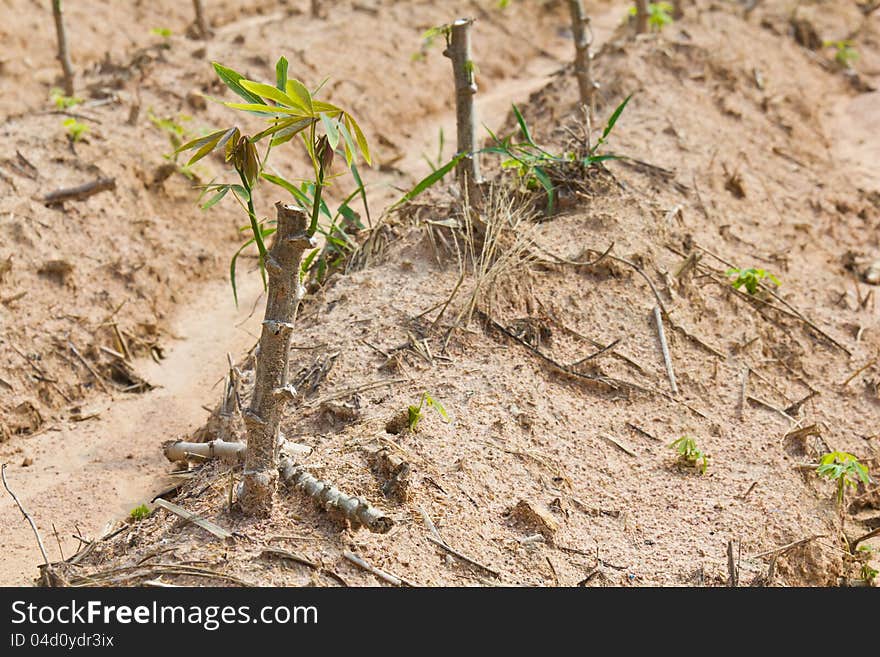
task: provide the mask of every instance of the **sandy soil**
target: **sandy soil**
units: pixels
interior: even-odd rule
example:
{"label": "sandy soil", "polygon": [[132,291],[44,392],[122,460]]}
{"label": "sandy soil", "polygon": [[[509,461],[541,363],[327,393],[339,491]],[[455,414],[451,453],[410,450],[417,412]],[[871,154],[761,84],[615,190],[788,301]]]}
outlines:
{"label": "sandy soil", "polygon": [[[136,561],[196,564],[218,574],[207,580],[163,575],[173,583],[223,582],[231,576],[254,584],[378,584],[341,557],[345,550],[418,584],[630,585],[724,584],[729,540],[742,544],[741,582],[833,585],[854,578],[857,565],[844,556],[830,486],[802,467],[830,447],[854,452],[877,474],[878,399],[876,362],[849,379],[880,351],[877,309],[863,267],[876,259],[880,180],[870,166],[880,147],[871,124],[876,99],[831,64],[828,51],[808,52],[790,37],[791,2],[764,2],[746,18],[732,8],[701,3],[662,35],[633,39],[626,27],[617,28],[624,3],[609,3],[596,13],[603,117],[632,92],[636,92],[610,142],[614,150],[651,165],[611,163],[609,174],[562,198],[563,211],[549,221],[525,224],[536,260],[510,267],[480,299],[481,311],[559,363],[573,362],[618,338],[619,343],[580,373],[619,382],[611,386],[556,372],[530,350],[479,318],[453,332],[444,351],[446,333],[473,283],[471,277],[434,328],[431,308],[449,296],[460,275],[453,256],[432,249],[427,221],[457,216],[454,204],[440,193],[388,221],[392,241],[382,256],[307,301],[291,371],[339,353],[320,387],[287,412],[284,434],[314,449],[306,462],[317,474],[386,507],[398,526],[384,537],[346,529],[294,493],[284,495],[272,520],[255,522],[226,510],[227,467],[209,463],[185,484],[176,502],[246,536],[232,548],[160,511],[102,543],[75,573],[131,584],[159,576],[149,568],[113,572]],[[64,429],[10,437],[4,459],[33,455],[35,464],[8,470],[46,532],[82,509],[91,537],[106,520],[161,486],[158,443],[197,428],[201,404],[215,400],[225,352],[243,353],[252,339],[239,329],[213,333],[231,311],[213,308],[223,297],[221,256],[211,256],[200,270],[207,283],[175,295],[174,284],[145,284],[159,335],[183,337],[160,367],[137,365],[142,376],[165,387],[113,405],[79,382],[78,397],[106,410],[96,419],[73,425],[57,400],[32,402]],[[547,79],[566,49],[563,7],[515,5],[486,22],[477,45],[483,115],[496,126],[511,99],[519,102],[539,141],[561,151],[579,131],[571,71]],[[419,80],[382,69],[385,85],[366,83],[359,98],[373,134],[392,135],[385,157],[399,170],[375,181],[405,185],[440,124],[452,135],[447,99],[429,86],[446,78],[446,63],[436,52],[424,63],[408,63],[410,45],[335,64],[368,78],[372,67],[397,61]],[[860,85],[876,77],[878,18],[861,23],[850,7],[804,14],[824,39],[858,34]],[[782,278],[782,311],[737,297],[716,273],[728,267],[718,258],[738,265],[767,267]],[[681,394],[671,400],[651,313],[658,300],[631,266],[608,259],[593,267],[558,264],[555,259],[589,261],[613,243],[613,254],[637,264],[653,282],[667,311],[667,330]],[[3,508],[3,581],[22,583],[33,571],[33,548],[9,504]],[[208,47],[221,53],[241,31],[265,39],[236,57],[271,59],[274,18],[251,14],[222,29]],[[382,447],[412,465],[407,499],[386,499],[369,465]],[[144,78],[156,107],[170,107],[160,87],[206,71],[165,53]],[[428,414],[417,431],[389,432],[389,423],[425,390],[444,403],[452,421]],[[16,326],[2,337],[37,355],[46,321],[39,311],[12,306]],[[161,197],[154,225],[170,234],[193,197],[176,177]],[[704,477],[677,468],[668,442],[692,434],[711,459]],[[402,35],[439,21],[437,10],[419,2],[382,7],[375,20],[395,12]],[[160,239],[142,245],[124,230],[122,245],[160,260],[151,265],[171,279],[177,259],[193,258],[192,249],[168,250]],[[76,271],[73,299],[84,336],[107,314],[93,309],[96,289]],[[11,212],[42,220],[64,258],[83,262],[40,204],[11,195],[28,208]],[[139,200],[116,192],[108,205],[97,195],[84,204],[108,223],[137,211]],[[862,534],[877,520],[870,491],[859,489],[862,501],[842,529],[850,537]],[[6,135],[33,148],[50,118],[12,118]],[[71,312],[63,293],[18,268],[11,280]],[[369,33],[373,14],[347,8],[329,19],[333,30]],[[100,144],[106,166],[150,132],[143,130]],[[446,542],[486,567],[469,566],[428,542],[427,516]],[[195,233],[189,243],[213,254],[230,250],[232,236]],[[779,557],[767,582],[768,558],[753,556],[802,538],[819,536]],[[348,421],[330,417],[321,402],[333,397],[360,409]],[[321,568],[267,559],[268,546],[291,549]],[[23,369],[6,373],[15,393],[38,387]],[[820,432],[802,442],[783,437],[794,428],[816,424]],[[689,252],[702,257],[696,271],[675,275]],[[742,371],[749,367],[748,393],[759,401],[740,404]],[[510,31],[532,24],[525,44],[511,45]],[[224,120],[215,107],[197,113],[208,125]],[[346,22],[347,10],[364,19],[355,27]],[[53,373],[63,368],[45,347]],[[377,380],[394,383],[351,393]],[[507,217],[505,207],[495,206],[491,217]]]}

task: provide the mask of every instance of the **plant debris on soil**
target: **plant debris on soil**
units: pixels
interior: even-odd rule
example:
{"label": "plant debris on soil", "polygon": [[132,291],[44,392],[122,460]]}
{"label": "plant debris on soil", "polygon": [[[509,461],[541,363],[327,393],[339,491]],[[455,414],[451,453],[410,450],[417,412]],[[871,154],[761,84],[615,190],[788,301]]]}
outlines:
{"label": "plant debris on soil", "polygon": [[[329,93],[355,107],[377,152],[375,223],[357,234],[359,249],[342,270],[307,294],[293,336],[289,377],[298,392],[283,410],[283,438],[302,447],[292,458],[314,476],[378,507],[394,526],[384,534],[357,528],[292,488],[281,487],[271,518],[247,518],[234,506],[240,461],[191,457],[151,509],[83,537],[52,567],[68,585],[178,585],[396,586],[858,585],[866,562],[877,568],[880,536],[857,541],[880,524],[880,318],[876,298],[880,275],[880,145],[874,129],[880,98],[880,11],[863,15],[855,2],[685,2],[685,18],[650,34],[635,36],[623,2],[590,3],[599,36],[592,74],[600,82],[594,130],[632,94],[605,147],[619,157],[587,171],[555,170],[556,208],[548,217],[546,195],[484,155],[485,197],[482,206],[465,204],[452,177],[389,214],[379,212],[427,172],[414,152],[452,110],[451,73],[438,45],[419,53],[423,31],[460,15],[473,15],[478,94],[490,93],[535,58],[556,59],[557,75],[516,103],[536,142],[552,153],[579,152],[588,140],[572,67],[568,8],[563,2],[439,3],[340,1],[313,36],[303,24],[304,3],[218,3],[211,41],[110,30],[100,50],[74,50],[90,100],[71,110],[92,116],[84,141],[68,143],[59,116],[44,110],[56,68],[47,51],[25,64],[26,43],[15,41],[0,83],[19,85],[33,106],[5,105],[0,190],[0,459],[12,464],[54,425],[88,422],[94,402],[152,392],[140,363],[164,358],[174,315],[225,274],[241,237],[236,207],[199,212],[193,187],[222,171],[219,159],[185,172],[167,158],[169,138],[149,116],[174,119],[193,136],[224,121],[223,109],[199,94],[220,95],[208,62],[217,59],[257,77],[271,77],[274,57],[283,52],[313,83],[330,74]],[[255,356],[242,350],[232,363],[235,404],[222,383],[210,392],[217,402],[205,423],[184,435],[149,437],[157,455],[166,440],[245,440],[239,410],[249,403]],[[838,450],[853,454],[868,468],[873,482],[850,489],[841,510],[833,483],[815,476],[821,455]],[[133,26],[186,25],[183,9],[164,2],[137,8]],[[841,67],[824,43],[849,38],[861,54],[855,71]],[[42,505],[39,529],[76,512],[76,499]],[[733,287],[729,269],[771,271],[751,290]],[[691,468],[670,444],[690,436],[706,460]],[[518,131],[517,117],[507,113],[480,117],[499,136]],[[78,9],[68,17],[73,30],[107,29]],[[409,419],[425,393],[444,411],[422,404],[416,424]],[[346,55],[311,47],[329,37]],[[18,482],[41,465],[8,469]],[[40,16],[37,34],[50,43],[49,25]]]}

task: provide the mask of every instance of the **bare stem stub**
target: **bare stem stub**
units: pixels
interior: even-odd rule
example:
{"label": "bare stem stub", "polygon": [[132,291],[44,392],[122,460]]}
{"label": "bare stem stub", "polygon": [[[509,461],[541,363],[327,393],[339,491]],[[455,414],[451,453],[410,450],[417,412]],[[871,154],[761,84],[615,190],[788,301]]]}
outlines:
{"label": "bare stem stub", "polygon": [[240,500],[242,510],[251,515],[266,516],[271,510],[278,477],[278,446],[280,411],[283,400],[290,398],[287,382],[288,363],[292,334],[298,308],[304,292],[299,277],[303,252],[314,243],[307,234],[308,216],[304,210],[294,206],[277,203],[277,227],[274,244],[267,254],[266,267],[268,274],[267,302],[259,345],[254,388],[250,406],[244,414],[247,436],[247,448]]}
{"label": "bare stem stub", "polygon": [[66,96],[74,96],[74,71],[70,59],[67,43],[66,32],[63,20],[63,12],[61,4],[61,0],[53,0],[52,5],[53,15],[56,31],[58,51],[57,56],[62,67],[64,92]]}
{"label": "bare stem stub", "polygon": [[211,31],[202,0],[193,0],[195,19],[194,26],[199,38],[204,39],[208,39],[211,35]]}
{"label": "bare stem stub", "polygon": [[470,30],[474,19],[464,18],[455,21],[450,27],[449,44],[443,54],[452,60],[454,76],[456,99],[457,153],[466,155],[457,165],[457,176],[462,187],[463,193],[467,193],[471,204],[479,202],[479,184],[481,180],[476,134],[476,119],[474,99],[477,89],[475,78],[475,67],[472,59]]}
{"label": "bare stem stub", "polygon": [[592,39],[591,22],[585,13],[582,0],[569,0],[569,6],[572,24],[572,28],[576,51],[575,60],[575,71],[578,83],[581,104],[589,109],[591,120],[595,115],[595,93],[599,86],[592,78],[592,55],[591,51]]}
{"label": "bare stem stub", "polygon": [[636,33],[641,34],[646,33],[648,28],[648,4],[647,0],[636,0]]}

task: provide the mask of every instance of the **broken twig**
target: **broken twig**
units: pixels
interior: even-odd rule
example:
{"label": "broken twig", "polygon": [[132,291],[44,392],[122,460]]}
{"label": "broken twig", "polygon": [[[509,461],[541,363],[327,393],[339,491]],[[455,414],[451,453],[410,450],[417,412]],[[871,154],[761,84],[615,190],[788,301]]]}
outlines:
{"label": "broken twig", "polygon": [[73,200],[82,200],[90,196],[103,191],[107,191],[115,189],[116,183],[114,178],[108,178],[104,177],[73,187],[59,189],[49,193],[41,200],[48,205],[60,204],[66,201]]}
{"label": "broken twig", "polygon": [[657,327],[658,335],[661,347],[662,354],[670,383],[672,395],[678,394],[678,391],[672,363],[663,325],[662,314],[662,310],[659,305],[654,307],[654,316]]}

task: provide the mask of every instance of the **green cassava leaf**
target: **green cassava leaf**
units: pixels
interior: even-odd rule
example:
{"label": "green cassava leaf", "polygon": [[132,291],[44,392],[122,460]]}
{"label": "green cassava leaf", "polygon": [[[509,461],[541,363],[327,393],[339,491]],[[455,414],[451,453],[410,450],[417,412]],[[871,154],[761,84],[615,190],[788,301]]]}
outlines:
{"label": "green cassava leaf", "polygon": [[276,88],[281,91],[284,92],[286,88],[288,65],[289,67],[288,60],[283,56],[278,59],[276,66]]}
{"label": "green cassava leaf", "polygon": [[315,111],[313,104],[313,100],[311,94],[305,86],[299,81],[295,79],[288,79],[286,85],[286,93],[289,97],[296,98],[299,106],[306,110],[310,115],[315,116]]}
{"label": "green cassava leaf", "polygon": [[235,71],[216,62],[211,64],[220,78],[234,93],[249,103],[261,105],[265,105],[264,101],[257,95],[246,89],[239,83],[244,79],[242,75]]}

